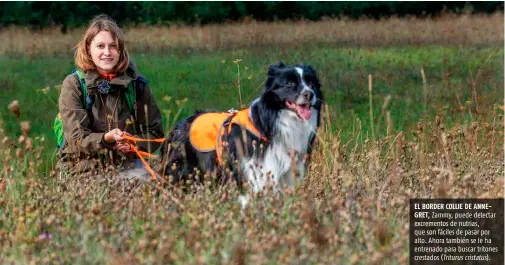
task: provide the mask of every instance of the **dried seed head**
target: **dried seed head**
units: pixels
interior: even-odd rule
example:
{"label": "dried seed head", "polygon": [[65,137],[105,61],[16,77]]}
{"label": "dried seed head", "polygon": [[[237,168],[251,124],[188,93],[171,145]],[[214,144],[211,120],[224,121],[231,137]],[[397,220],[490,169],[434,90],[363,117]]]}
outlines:
{"label": "dried seed head", "polygon": [[32,139],[28,137],[25,142],[25,149],[27,150],[31,150],[33,146],[33,141]]}
{"label": "dried seed head", "polygon": [[18,138],[18,143],[21,144],[25,142],[26,138],[22,135]]}
{"label": "dried seed head", "polygon": [[378,240],[380,244],[384,246],[387,243],[389,235],[389,230],[387,226],[383,223],[382,223],[378,225],[377,225],[374,232],[375,232],[375,235]]}
{"label": "dried seed head", "polygon": [[30,131],[30,122],[28,121],[24,121],[20,123],[21,130],[23,134],[23,135],[27,136]]}
{"label": "dried seed head", "polygon": [[357,255],[356,253],[352,255],[350,260],[350,264],[357,264],[359,260],[359,258],[360,258],[358,254]]}
{"label": "dried seed head", "polygon": [[449,188],[446,182],[441,182],[438,187],[437,189],[438,197],[442,198],[446,198],[448,194]]}
{"label": "dried seed head", "polygon": [[8,107],[9,110],[17,117],[21,116],[20,115],[19,101],[18,100],[14,100]]}
{"label": "dried seed head", "polygon": [[439,127],[441,123],[441,119],[442,120],[440,116],[436,115],[436,125]]}

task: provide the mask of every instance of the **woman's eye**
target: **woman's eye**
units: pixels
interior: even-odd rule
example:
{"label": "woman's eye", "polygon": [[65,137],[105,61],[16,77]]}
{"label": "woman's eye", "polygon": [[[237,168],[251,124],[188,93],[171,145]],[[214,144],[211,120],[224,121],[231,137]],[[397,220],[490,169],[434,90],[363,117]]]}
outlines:
{"label": "woman's eye", "polygon": [[102,44],[100,44],[96,46],[99,48],[102,49],[104,48],[104,45]]}

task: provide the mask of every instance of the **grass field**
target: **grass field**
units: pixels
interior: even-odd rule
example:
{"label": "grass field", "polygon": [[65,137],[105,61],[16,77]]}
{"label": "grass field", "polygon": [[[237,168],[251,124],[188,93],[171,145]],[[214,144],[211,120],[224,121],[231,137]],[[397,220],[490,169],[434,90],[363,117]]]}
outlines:
{"label": "grass field", "polygon": [[[434,197],[503,197],[503,90],[504,84],[503,13],[490,16],[449,16],[432,20],[400,19],[369,21],[278,22],[270,24],[251,22],[224,26],[128,29],[133,60],[148,79],[164,115],[167,130],[174,122],[198,109],[226,110],[247,105],[260,93],[268,65],[281,60],[288,64],[303,63],[312,65],[317,71],[326,100],[327,109],[315,154],[307,176],[297,189],[287,191],[282,199],[273,198],[268,192],[258,194],[249,208],[241,212],[234,186],[213,187],[209,181],[203,186],[195,185],[186,193],[175,187],[155,187],[119,182],[113,178],[101,181],[83,178],[54,177],[51,172],[54,147],[51,126],[56,113],[59,85],[74,66],[70,49],[80,31],[63,36],[55,29],[28,34],[22,29],[11,28],[0,31],[0,36],[11,36],[11,42],[0,44],[0,85],[2,92],[0,113],[2,174],[0,178],[0,263],[15,264],[168,264],[406,264],[408,260],[408,198]],[[18,119],[6,108],[14,99],[19,101],[21,114]],[[20,127],[21,121],[30,121],[30,133]],[[369,94],[369,75],[373,81]],[[267,37],[258,37],[262,30]]]}

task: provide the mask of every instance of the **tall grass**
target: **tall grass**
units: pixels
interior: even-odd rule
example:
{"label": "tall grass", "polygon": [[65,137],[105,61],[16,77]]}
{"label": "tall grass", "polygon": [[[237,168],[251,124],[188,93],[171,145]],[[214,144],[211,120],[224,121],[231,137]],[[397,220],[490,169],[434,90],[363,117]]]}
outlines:
{"label": "tall grass", "polygon": [[[136,181],[120,181],[112,176],[104,179],[68,176],[51,170],[50,160],[41,159],[54,150],[49,127],[56,112],[57,87],[72,65],[69,55],[2,56],[0,76],[0,83],[5,89],[0,105],[6,106],[17,98],[20,109],[18,118],[6,108],[1,111],[0,128],[0,264],[367,264],[408,264],[408,198],[503,198],[504,173],[503,66],[503,29],[499,35],[499,48],[493,40],[481,42],[467,34],[465,27],[455,39],[473,39],[460,47],[437,45],[415,47],[398,45],[409,42],[390,42],[397,47],[379,47],[390,40],[377,39],[378,47],[358,48],[335,47],[330,45],[291,47],[237,49],[183,53],[179,51],[149,52],[141,47],[136,49],[133,58],[150,82],[160,107],[164,111],[166,128],[197,108],[226,109],[240,107],[240,97],[246,104],[260,93],[267,65],[279,60],[289,63],[310,62],[318,72],[326,98],[322,122],[306,177],[293,189],[285,190],[282,196],[273,195],[267,190],[254,195],[248,208],[242,210],[238,201],[238,192],[234,185],[215,186],[211,178],[203,178],[203,184],[187,183],[187,191],[175,186],[142,185]],[[330,22],[356,28],[387,25],[409,29],[419,24],[425,27],[441,21],[392,19],[391,21]],[[476,36],[485,36],[490,28],[503,26],[502,21],[482,30],[479,24],[497,17],[456,17],[451,22],[440,19],[449,29],[455,24],[474,21]],[[276,29],[283,23],[274,23],[268,29]],[[404,30],[403,36],[414,36],[413,32]],[[313,25],[300,21],[296,27]]]}
{"label": "tall grass", "polygon": [[[410,45],[442,45],[467,46],[471,45],[486,46],[502,45],[504,33],[503,12],[498,12],[491,15],[458,15],[448,14],[431,19],[407,18],[396,18],[376,20],[366,19],[355,21],[346,18],[340,19],[327,19],[319,22],[299,21],[260,22],[253,20],[246,20],[242,22],[222,25],[190,26],[142,26],[124,29],[129,49],[134,52],[148,52],[178,50],[184,51],[189,50],[214,51],[275,46],[293,47],[302,44],[322,44],[352,47],[368,47]],[[62,34],[60,28],[48,28],[38,31],[31,31],[25,28],[13,27],[8,27],[0,30],[0,39],[5,40],[0,43],[0,54],[18,53],[27,54],[58,54],[70,52],[82,36],[84,29],[78,29],[72,30],[66,34]]]}
{"label": "tall grass", "polygon": [[[3,140],[1,157],[4,167],[0,181],[0,262],[10,264],[68,263],[87,264],[93,263],[106,264],[246,264],[250,263],[325,264],[406,264],[408,256],[408,198],[469,197],[488,198],[503,197],[503,123],[502,109],[497,109],[490,114],[496,122],[492,124],[481,122],[467,122],[458,126],[446,127],[443,121],[433,118],[420,122],[415,136],[408,141],[403,133],[364,141],[343,142],[339,134],[331,132],[329,115],[325,115],[307,176],[297,189],[286,189],[281,198],[266,191],[254,195],[249,207],[241,211],[235,184],[215,187],[211,178],[204,178],[204,184],[188,184],[188,191],[184,192],[177,187],[142,185],[136,181],[124,182],[113,177],[102,179],[61,175],[48,178],[35,177],[41,168],[38,158],[42,150],[38,147],[27,148],[28,134],[24,141]],[[365,133],[361,129],[353,137],[358,138]],[[38,146],[43,147],[41,139],[34,139]],[[16,145],[17,149],[7,147]]]}

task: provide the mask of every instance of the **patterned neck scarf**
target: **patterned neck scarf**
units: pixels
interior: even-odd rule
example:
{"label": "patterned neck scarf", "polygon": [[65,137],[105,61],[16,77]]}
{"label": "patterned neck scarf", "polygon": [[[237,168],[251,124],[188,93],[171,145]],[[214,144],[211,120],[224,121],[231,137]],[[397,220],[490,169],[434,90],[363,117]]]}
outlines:
{"label": "patterned neck scarf", "polygon": [[104,80],[99,83],[98,87],[98,91],[103,94],[108,94],[111,88],[109,82],[111,80],[117,76],[115,73],[111,74],[107,74],[99,73],[100,75]]}

